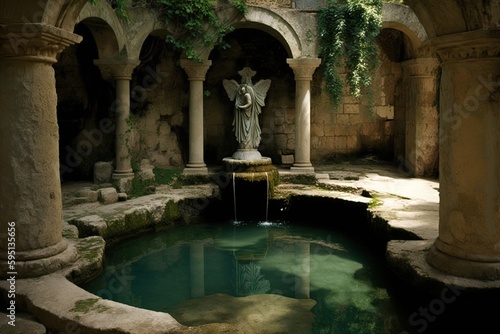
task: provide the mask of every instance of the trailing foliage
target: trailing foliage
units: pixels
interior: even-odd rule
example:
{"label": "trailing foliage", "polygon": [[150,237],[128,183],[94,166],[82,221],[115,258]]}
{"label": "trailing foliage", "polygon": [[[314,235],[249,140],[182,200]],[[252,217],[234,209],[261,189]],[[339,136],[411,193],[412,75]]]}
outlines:
{"label": "trailing foliage", "polygon": [[[235,7],[240,14],[245,14],[247,9],[245,0],[221,0],[217,1],[207,0],[146,0],[142,1],[143,6],[157,9],[160,17],[168,27],[169,24],[174,30],[174,34],[166,36],[166,42],[170,44],[176,48],[184,51],[188,59],[199,60],[199,56],[194,48],[201,42],[204,47],[210,49],[216,46],[226,46],[223,40],[223,36],[234,29],[229,25],[221,21],[217,14],[217,9],[216,5],[229,5]],[[127,9],[134,4],[135,0],[107,0],[114,9],[118,17],[126,21],[129,19]],[[92,4],[96,4],[100,0],[89,0]]]}
{"label": "trailing foliage", "polygon": [[[220,45],[225,46],[223,42],[223,36],[230,32],[233,28],[221,21],[217,15],[213,1],[209,0],[191,0],[187,1],[171,0],[155,0],[162,7],[161,15],[167,25],[172,24],[176,29],[173,35],[167,35],[166,42],[177,48],[185,51],[187,58],[192,59],[199,59],[194,46],[201,41],[205,47],[210,48]],[[237,8],[242,13],[246,13],[246,4],[244,0],[232,0],[228,2]]]}
{"label": "trailing foliage", "polygon": [[353,96],[360,97],[362,89],[366,88],[369,93],[371,81],[379,65],[377,38],[379,34],[382,21],[381,9],[382,5],[382,0],[328,0],[327,6],[318,13],[318,24],[320,51],[319,52],[325,71],[326,89],[335,105],[339,107],[343,89],[343,80],[339,73],[339,69],[344,66],[346,74],[345,79]]}

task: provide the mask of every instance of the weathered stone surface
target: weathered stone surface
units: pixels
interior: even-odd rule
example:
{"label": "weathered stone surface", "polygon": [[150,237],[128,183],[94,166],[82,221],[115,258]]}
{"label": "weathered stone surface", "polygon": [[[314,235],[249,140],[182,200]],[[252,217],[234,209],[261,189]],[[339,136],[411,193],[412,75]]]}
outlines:
{"label": "weathered stone surface", "polygon": [[118,193],[118,201],[126,201],[128,199],[128,195],[125,193]]}
{"label": "weathered stone surface", "polygon": [[139,178],[143,180],[155,180],[155,175],[153,171],[154,166],[151,164],[149,159],[142,159],[141,162],[140,166],[140,170],[138,173]]}
{"label": "weathered stone surface", "polygon": [[86,189],[82,189],[75,195],[79,198],[85,198],[85,202],[88,203],[97,202],[99,196],[96,190]]}
{"label": "weathered stone surface", "polygon": [[99,184],[104,183],[108,183],[111,181],[111,177],[113,170],[113,162],[111,161],[106,162],[102,161],[101,161],[94,163],[94,170],[93,168],[94,176],[94,183]]}
{"label": "weathered stone surface", "polygon": [[71,204],[76,205],[84,203],[87,203],[87,197],[75,197],[74,199],[73,197]]}
{"label": "weathered stone surface", "polygon": [[128,193],[132,188],[132,180],[134,179],[134,175],[132,172],[130,175],[122,176],[117,176],[113,178],[113,185],[117,188],[119,192],[123,192]]}
{"label": "weathered stone surface", "polygon": [[[16,298],[19,302],[29,300],[28,311],[41,321],[46,326],[58,332],[68,332],[68,323],[75,325],[71,330],[75,332],[88,333],[147,333],[151,334],[170,333],[180,333],[183,327],[167,313],[150,311],[103,299],[80,288],[60,275],[48,275],[35,280],[17,280],[17,294]],[[0,284],[0,289],[4,292],[8,284],[3,280]]]}
{"label": "weathered stone surface", "polygon": [[14,327],[7,322],[11,321],[7,315],[7,314],[0,313],[0,333],[5,334],[45,334],[46,330],[45,326],[35,320],[32,316],[25,314],[20,313],[16,313],[15,318]]}
{"label": "weathered stone surface", "polygon": [[326,6],[326,0],[295,0],[295,8],[303,10],[308,10],[317,11]]}
{"label": "weathered stone surface", "polygon": [[311,299],[295,299],[273,294],[262,294],[243,297],[234,297],[223,294],[215,294],[200,298],[188,300],[169,313],[184,326],[198,326],[213,323],[228,323],[234,326],[232,332],[245,327],[244,333],[253,333],[257,334],[264,333],[312,333],[312,327],[314,320],[314,315],[310,310],[317,303]]}
{"label": "weathered stone surface", "polygon": [[104,259],[104,252],[106,244],[105,240],[99,236],[92,236],[84,238],[76,239],[72,240],[78,252],[79,256],[78,260],[70,267],[63,270],[64,276],[66,277],[76,284],[79,284],[85,282],[94,278],[102,271]]}
{"label": "weathered stone surface", "polygon": [[386,119],[390,120],[394,119],[394,106],[386,105],[382,106],[375,106],[375,113],[379,116]]}
{"label": "weathered stone surface", "polygon": [[290,154],[291,155],[281,155],[281,161],[283,165],[290,165],[294,163],[294,156]]}
{"label": "weathered stone surface", "polygon": [[110,187],[108,188],[99,189],[98,192],[98,197],[99,201],[103,204],[107,204],[116,203],[118,200],[118,194],[115,188]]}

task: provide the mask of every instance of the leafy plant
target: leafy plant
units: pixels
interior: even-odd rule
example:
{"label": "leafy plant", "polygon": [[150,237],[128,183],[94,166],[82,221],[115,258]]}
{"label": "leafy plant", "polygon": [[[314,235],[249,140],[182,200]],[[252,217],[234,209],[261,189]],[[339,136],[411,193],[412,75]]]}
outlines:
{"label": "leafy plant", "polygon": [[339,73],[339,68],[344,67],[346,75],[345,79],[353,96],[360,97],[363,88],[370,88],[371,80],[375,73],[379,63],[377,40],[382,22],[382,15],[381,10],[382,0],[328,0],[327,6],[318,12],[318,27],[320,48],[319,52],[325,71],[326,89],[329,94],[334,105],[340,105],[343,88],[343,79]]}

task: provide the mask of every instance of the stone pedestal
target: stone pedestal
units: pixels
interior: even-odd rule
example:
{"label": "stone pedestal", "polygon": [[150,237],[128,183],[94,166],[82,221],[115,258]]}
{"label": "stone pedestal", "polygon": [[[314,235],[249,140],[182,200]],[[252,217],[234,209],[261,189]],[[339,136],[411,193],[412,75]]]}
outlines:
{"label": "stone pedestal", "polygon": [[244,220],[263,221],[268,218],[268,200],[272,196],[274,188],[279,182],[279,173],[269,157],[264,157],[254,160],[242,160],[231,158],[223,158],[223,171],[226,175],[225,179],[230,180],[228,183],[220,187],[221,197],[228,211],[228,216],[236,220]]}
{"label": "stone pedestal", "polygon": [[[6,277],[8,272],[16,272],[18,278],[40,276],[60,269],[76,260],[77,256],[76,250],[62,238],[62,203],[59,168],[58,131],[56,111],[57,100],[54,70],[52,65],[56,60],[56,55],[69,45],[80,41],[81,37],[57,28],[41,24],[15,24],[3,26],[0,36],[0,151],[1,157],[0,163],[0,277]],[[15,250],[15,265],[7,267],[8,250]],[[22,32],[30,31],[29,37]]]}
{"label": "stone pedestal", "polygon": [[500,85],[498,74],[500,66],[498,39],[500,34],[479,31],[472,33],[453,35],[436,39],[436,45],[442,59],[440,125],[440,182],[439,235],[428,255],[428,262],[434,267],[451,275],[486,280],[500,280],[500,148],[500,107],[498,93]]}
{"label": "stone pedestal", "polygon": [[199,62],[185,59],[181,59],[181,67],[187,72],[190,83],[189,116],[189,160],[183,173],[190,174],[207,174],[208,170],[204,161],[204,149],[203,138],[204,134],[203,119],[203,83],[206,73],[211,65],[211,61]]}
{"label": "stone pedestal", "polygon": [[255,161],[263,159],[261,154],[258,150],[254,149],[238,149],[232,156],[233,159],[238,160],[242,160]]}
{"label": "stone pedestal", "polygon": [[310,159],[310,113],[311,109],[310,102],[311,98],[310,89],[310,84],[314,72],[321,62],[321,60],[316,58],[300,58],[298,59],[287,59],[287,62],[294,72],[296,81],[295,122],[295,160],[291,169],[298,172],[314,172]]}

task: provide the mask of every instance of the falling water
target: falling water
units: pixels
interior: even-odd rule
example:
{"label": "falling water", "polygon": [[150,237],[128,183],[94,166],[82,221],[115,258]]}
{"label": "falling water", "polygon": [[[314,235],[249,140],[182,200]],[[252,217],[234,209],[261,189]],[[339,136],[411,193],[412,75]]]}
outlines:
{"label": "falling water", "polygon": [[233,171],[233,179],[232,177],[233,185],[233,196],[234,212],[234,220],[237,221],[237,217],[236,212],[237,212],[236,203],[236,198],[235,181],[235,174]]}
{"label": "falling water", "polygon": [[268,219],[268,213],[269,195],[269,183],[268,172],[265,172],[266,176],[266,211],[265,220],[267,223]]}

